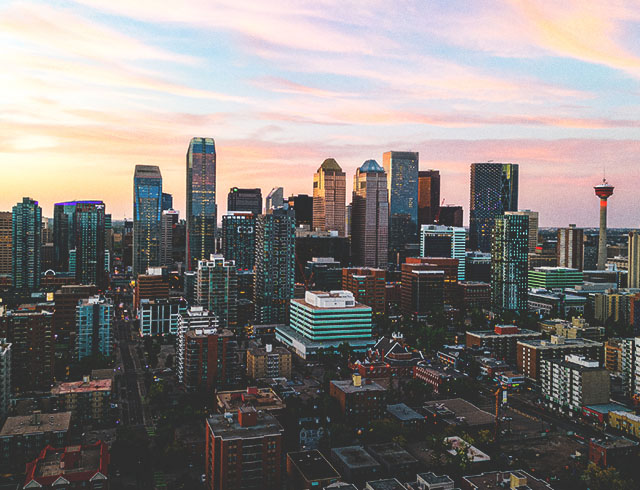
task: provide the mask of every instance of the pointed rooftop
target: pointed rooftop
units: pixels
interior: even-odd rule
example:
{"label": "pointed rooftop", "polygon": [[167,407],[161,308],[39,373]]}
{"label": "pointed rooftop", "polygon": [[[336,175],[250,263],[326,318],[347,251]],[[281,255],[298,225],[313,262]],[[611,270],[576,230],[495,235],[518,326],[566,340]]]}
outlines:
{"label": "pointed rooftop", "polygon": [[360,172],[380,172],[380,173],[384,172],[384,170],[375,160],[371,159],[366,161],[365,161],[361,167],[359,168]]}
{"label": "pointed rooftop", "polygon": [[334,158],[326,158],[319,168],[318,171],[322,170],[327,171],[336,171],[341,172],[342,170],[338,163],[337,162]]}

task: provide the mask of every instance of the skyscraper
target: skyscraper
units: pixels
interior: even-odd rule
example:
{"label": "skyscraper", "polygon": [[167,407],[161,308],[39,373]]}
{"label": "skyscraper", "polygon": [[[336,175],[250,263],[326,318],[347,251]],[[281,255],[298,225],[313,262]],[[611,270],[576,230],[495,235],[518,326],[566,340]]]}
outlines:
{"label": "skyscraper", "polygon": [[514,213],[507,212],[501,217],[496,218],[493,230],[491,269],[492,301],[493,308],[497,312],[512,311],[518,313],[526,312],[528,301],[528,255],[529,229],[528,216]]}
{"label": "skyscraper", "polygon": [[607,256],[607,201],[610,196],[613,195],[614,187],[609,184],[604,178],[602,183],[594,187],[595,193],[600,200],[600,222],[598,248],[598,255],[597,270],[604,270],[606,266]]}
{"label": "skyscraper", "polygon": [[0,212],[0,277],[10,277],[12,273],[12,213],[7,211],[8,212]]}
{"label": "skyscraper", "polygon": [[113,305],[111,300],[100,296],[93,296],[88,298],[80,300],[76,308],[76,351],[77,359],[81,360],[86,357],[101,355],[105,357],[111,356],[113,339],[112,332]]}
{"label": "skyscraper", "polygon": [[163,192],[162,194],[162,198],[161,205],[162,211],[169,210],[173,209],[173,198],[172,194]]}
{"label": "skyscraper", "polygon": [[105,204],[101,201],[84,201],[77,202],[74,217],[75,251],[75,263],[76,281],[80,284],[94,284],[101,288],[106,286],[108,266],[105,242]]}
{"label": "skyscraper", "polygon": [[289,207],[294,209],[296,220],[296,226],[298,227],[306,225],[311,228],[313,219],[313,198],[310,196],[305,194],[291,195],[288,200]]}
{"label": "skyscraper", "polygon": [[470,183],[470,247],[488,253],[491,249],[492,232],[495,218],[502,216],[505,211],[516,211],[518,207],[518,164],[504,163],[475,163],[471,164]]}
{"label": "skyscraper", "polygon": [[[94,284],[104,288],[106,283],[108,267],[107,228],[107,219],[111,217],[105,214],[105,204],[101,201],[68,201],[54,204],[54,265],[57,271],[68,272],[75,272],[77,283],[82,284]],[[70,268],[70,257],[74,257],[74,268]]]}
{"label": "skyscraper", "polygon": [[559,228],[557,232],[557,267],[576,268],[574,269],[583,270],[584,238],[584,233],[582,228],[576,228],[576,224],[570,224],[568,228]]}
{"label": "skyscraper", "polygon": [[418,222],[419,226],[426,224],[430,224],[434,223],[440,206],[440,174],[438,170],[426,170],[418,172]]}
{"label": "skyscraper", "polygon": [[387,176],[387,184],[389,204],[389,232],[388,236],[389,262],[399,268],[400,264],[398,258],[405,255],[404,250],[407,244],[418,244],[418,168],[419,154],[415,152],[404,152],[390,151],[383,154],[383,166]]}
{"label": "skyscraper", "polygon": [[269,214],[273,209],[282,207],[284,204],[284,189],[281,187],[274,187],[267,196],[265,200],[265,214]]}
{"label": "skyscraper", "polygon": [[295,217],[293,211],[285,207],[272,209],[271,214],[258,216],[256,226],[256,242],[254,296],[256,323],[261,324],[287,323],[288,315],[289,300],[293,298],[295,274]]}
{"label": "skyscraper", "polygon": [[446,226],[463,227],[463,210],[462,206],[456,205],[445,205],[439,207],[437,224]]}
{"label": "skyscraper", "polygon": [[354,179],[354,186],[352,204],[352,223],[351,228],[353,261],[355,265],[386,268],[388,261],[388,232],[389,208],[387,186],[387,176],[383,168],[374,160],[367,160],[356,172]]}
{"label": "skyscraper", "polygon": [[524,215],[528,216],[529,220],[528,249],[529,253],[535,253],[538,242],[539,224],[539,216],[538,212],[529,210],[520,210],[511,212],[510,214]]}
{"label": "skyscraper", "polygon": [[640,233],[637,231],[633,231],[628,233],[628,288],[640,288]]}
{"label": "skyscraper", "polygon": [[186,158],[187,176],[186,205],[187,241],[186,249],[187,253],[187,270],[193,270],[197,265],[198,260],[207,259],[215,250],[215,246],[217,219],[216,190],[216,154],[214,138],[191,138]]}
{"label": "skyscraper", "polygon": [[162,180],[160,169],[156,166],[142,165],[136,165],[134,176],[134,211],[133,234],[133,275],[145,274],[148,267],[158,266],[160,262]]}
{"label": "skyscraper", "polygon": [[314,175],[313,184],[313,220],[312,229],[319,231],[328,231],[333,230],[338,231],[339,236],[345,236],[346,231],[345,218],[346,192],[346,175],[334,158],[328,158],[323,162]]}
{"label": "skyscraper", "polygon": [[466,230],[462,227],[454,227],[439,225],[422,225],[421,230],[420,253],[421,257],[445,257],[458,259],[458,281],[465,281],[466,255],[465,249],[466,243]]}
{"label": "skyscraper", "polygon": [[237,317],[238,311],[238,277],[235,262],[227,260],[221,255],[212,254],[208,260],[199,260],[197,269],[196,292],[196,301],[198,305],[216,314],[222,327],[234,330],[238,325]]}
{"label": "skyscraper", "polygon": [[244,189],[236,187],[232,187],[228,193],[227,206],[227,211],[248,211],[256,215],[262,214],[262,198],[261,189],[257,188],[249,189]]}
{"label": "skyscraper", "polygon": [[177,211],[172,209],[162,210],[161,227],[160,264],[164,266],[170,266],[174,264],[173,255],[174,230],[179,220],[179,211]]}
{"label": "skyscraper", "polygon": [[38,288],[40,284],[41,262],[41,242],[42,220],[42,211],[36,200],[26,197],[13,207],[12,218],[12,265],[13,287],[22,290],[33,290]]}
{"label": "skyscraper", "polygon": [[238,270],[242,270],[253,271],[255,260],[255,239],[256,215],[247,211],[228,211],[222,218],[222,248],[223,256],[228,260],[234,261]]}

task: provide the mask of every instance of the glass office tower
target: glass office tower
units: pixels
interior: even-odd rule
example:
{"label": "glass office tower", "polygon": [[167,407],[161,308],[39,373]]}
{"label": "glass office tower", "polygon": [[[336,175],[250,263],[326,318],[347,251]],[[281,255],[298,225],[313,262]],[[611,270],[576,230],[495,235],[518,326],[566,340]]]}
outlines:
{"label": "glass office tower", "polygon": [[134,177],[134,212],[133,235],[133,270],[134,276],[146,273],[147,268],[160,265],[161,221],[162,205],[162,176],[158,166],[136,165]]}

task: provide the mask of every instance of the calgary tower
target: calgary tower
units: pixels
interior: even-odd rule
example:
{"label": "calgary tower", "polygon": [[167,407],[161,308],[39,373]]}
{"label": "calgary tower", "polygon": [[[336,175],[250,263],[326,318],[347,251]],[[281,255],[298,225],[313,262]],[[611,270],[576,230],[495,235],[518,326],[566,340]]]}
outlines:
{"label": "calgary tower", "polygon": [[613,194],[614,186],[610,185],[604,177],[601,184],[594,186],[595,194],[600,200],[600,225],[599,236],[598,253],[597,270],[604,270],[607,258],[607,199]]}

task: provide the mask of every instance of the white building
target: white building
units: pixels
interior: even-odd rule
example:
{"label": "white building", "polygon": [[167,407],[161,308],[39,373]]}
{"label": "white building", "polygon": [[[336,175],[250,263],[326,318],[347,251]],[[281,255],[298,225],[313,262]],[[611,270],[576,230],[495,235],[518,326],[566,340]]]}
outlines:
{"label": "white building", "polygon": [[192,330],[196,331],[200,334],[206,334],[215,333],[219,326],[218,316],[200,306],[192,306],[178,316],[178,320],[176,344],[176,356],[177,376],[180,383],[184,383],[185,349],[185,337],[186,333]]}
{"label": "white building", "polygon": [[420,236],[420,253],[421,257],[437,257],[454,258],[458,259],[458,281],[464,281],[466,274],[466,229],[462,227],[455,227],[440,225],[422,225]]}

